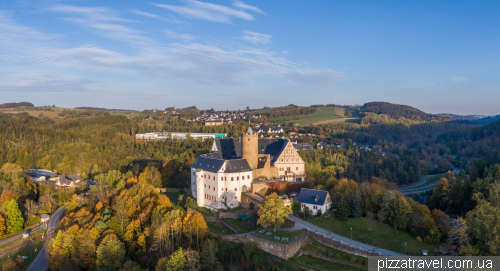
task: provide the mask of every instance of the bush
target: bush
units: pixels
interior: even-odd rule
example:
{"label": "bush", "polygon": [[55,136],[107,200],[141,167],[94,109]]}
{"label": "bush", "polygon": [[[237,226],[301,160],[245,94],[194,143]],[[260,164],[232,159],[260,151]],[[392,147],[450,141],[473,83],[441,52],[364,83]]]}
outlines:
{"label": "bush", "polygon": [[250,229],[255,228],[258,220],[258,216],[254,215],[252,215],[242,220],[242,222],[245,228]]}
{"label": "bush", "polygon": [[322,216],[322,211],[320,208],[317,212],[317,216],[320,217]]}
{"label": "bush", "polygon": [[334,258],[338,260],[342,259],[341,258],[341,255],[337,253],[337,254],[334,255]]}
{"label": "bush", "polygon": [[350,261],[352,263],[356,263],[357,260],[355,256],[351,256]]}

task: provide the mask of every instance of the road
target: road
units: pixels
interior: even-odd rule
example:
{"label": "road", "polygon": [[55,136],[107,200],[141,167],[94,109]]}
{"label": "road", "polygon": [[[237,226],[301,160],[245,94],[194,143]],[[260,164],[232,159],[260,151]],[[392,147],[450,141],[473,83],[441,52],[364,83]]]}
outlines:
{"label": "road", "polygon": [[[22,238],[23,234],[28,232],[24,232],[17,235],[11,237],[4,240],[0,241],[0,247],[10,243],[20,238]],[[42,228],[43,226],[44,225],[40,225],[40,226],[29,230],[27,231],[34,232]]]}
{"label": "road", "polygon": [[[397,189],[397,191],[398,191],[405,195],[423,193],[434,189],[436,182],[428,185],[422,186],[426,181],[426,178],[436,176],[438,175],[426,175],[428,176],[424,176],[420,177],[420,179],[418,183]],[[458,174],[460,173],[460,169],[455,167],[453,167],[453,172],[454,172]]]}
{"label": "road", "polygon": [[50,241],[50,240],[54,235],[54,230],[57,225],[63,216],[66,209],[64,205],[57,210],[52,215],[49,221],[47,230],[47,234],[45,238],[45,243],[44,245],[34,260],[31,264],[25,271],[44,271],[48,269],[48,262],[45,256],[46,252],[46,248]]}
{"label": "road", "polygon": [[384,256],[405,256],[402,254],[375,247],[362,243],[353,240],[339,235],[328,231],[292,215],[289,215],[289,218],[296,221],[296,226],[291,228],[286,229],[289,230],[308,229],[313,232],[316,232],[321,235],[325,234],[325,236],[330,238],[334,237],[336,240],[341,241],[345,244],[350,244],[354,247],[358,248],[361,247],[361,249],[366,251],[370,250],[375,253],[380,253]]}

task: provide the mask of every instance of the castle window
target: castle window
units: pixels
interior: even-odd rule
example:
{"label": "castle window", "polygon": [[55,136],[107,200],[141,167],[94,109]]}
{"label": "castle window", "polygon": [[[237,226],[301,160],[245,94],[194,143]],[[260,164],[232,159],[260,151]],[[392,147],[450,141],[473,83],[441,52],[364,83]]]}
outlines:
{"label": "castle window", "polygon": [[213,187],[213,191],[215,191],[215,187]]}
{"label": "castle window", "polygon": [[215,176],[213,176],[213,180],[215,180]]}
{"label": "castle window", "polygon": [[206,184],[204,186],[206,189]]}
{"label": "castle window", "polygon": [[224,190],[227,191],[227,188]]}
{"label": "castle window", "polygon": [[193,172],[193,176],[195,176],[195,172]]}
{"label": "castle window", "polygon": [[288,159],[286,159],[286,162],[288,162]]}
{"label": "castle window", "polygon": [[248,138],[248,141],[250,141],[250,138]]}
{"label": "castle window", "polygon": [[239,177],[236,177],[237,180],[239,180]]}
{"label": "castle window", "polygon": [[298,167],[296,167],[296,170],[298,170]]}
{"label": "castle window", "polygon": [[234,177],[231,177],[231,181],[234,181]]}
{"label": "castle window", "polygon": [[283,162],[283,159],[281,159],[281,162]]}
{"label": "castle window", "polygon": [[224,191],[224,188],[221,188],[221,191]]}
{"label": "castle window", "polygon": [[228,178],[224,177],[224,181],[227,181],[227,179]]}
{"label": "castle window", "polygon": [[221,181],[225,180],[224,179],[224,177],[221,177]]}
{"label": "castle window", "polygon": [[247,175],[247,179],[250,179],[250,175]]}
{"label": "castle window", "polygon": [[210,189],[210,184],[208,188]]}
{"label": "castle window", "polygon": [[246,177],[242,176],[242,180],[246,179],[244,178]]}
{"label": "castle window", "polygon": [[208,175],[208,179],[210,179],[210,175]]}
{"label": "castle window", "polygon": [[234,191],[237,191],[237,188],[234,188]]}

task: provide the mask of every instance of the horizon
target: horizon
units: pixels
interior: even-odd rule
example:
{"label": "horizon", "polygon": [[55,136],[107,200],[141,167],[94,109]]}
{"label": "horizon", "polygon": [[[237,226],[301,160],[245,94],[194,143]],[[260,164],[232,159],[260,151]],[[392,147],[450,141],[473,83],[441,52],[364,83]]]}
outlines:
{"label": "horizon", "polygon": [[299,2],[282,3],[261,1],[155,1],[148,3],[129,1],[103,4],[97,1],[64,1],[48,0],[29,3],[22,1],[7,1],[0,4],[0,43],[2,66],[0,73],[0,94],[3,102],[36,101],[37,105],[53,105],[71,108],[83,106],[139,110],[172,107],[181,108],[194,105],[200,108],[221,110],[283,106],[289,104],[362,104],[372,101],[382,101],[410,106],[432,114],[483,115],[500,115],[496,101],[500,100],[500,53],[497,49],[500,39],[498,14],[500,3],[453,1],[406,3],[391,1],[367,2],[320,2],[313,5]]}

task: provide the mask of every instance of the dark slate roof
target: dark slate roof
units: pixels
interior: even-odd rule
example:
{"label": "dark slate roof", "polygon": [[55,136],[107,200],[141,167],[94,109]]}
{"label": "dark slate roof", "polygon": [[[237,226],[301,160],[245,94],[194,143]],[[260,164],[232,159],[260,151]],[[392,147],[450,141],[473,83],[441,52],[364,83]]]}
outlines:
{"label": "dark slate roof", "polygon": [[207,171],[216,173],[220,170],[223,165],[225,161],[221,159],[216,159],[208,157],[204,155],[200,155],[198,159],[196,161],[191,167],[204,170]]}
{"label": "dark slate roof", "polygon": [[237,159],[241,158],[241,143],[239,139],[215,139],[216,144],[219,155],[219,159]]}
{"label": "dark slate roof", "polygon": [[64,177],[70,181],[77,181],[81,180],[81,178],[79,174],[70,174],[72,175],[67,175]]}
{"label": "dark slate roof", "polygon": [[[301,203],[319,205],[324,205],[329,191],[302,188],[300,191],[299,195],[296,200]],[[318,199],[316,202],[316,197],[318,197]]]}
{"label": "dark slate roof", "polygon": [[224,172],[226,173],[243,172],[248,171],[252,171],[246,159],[233,159],[231,160],[227,160],[226,167]]}
{"label": "dark slate roof", "polygon": [[284,149],[288,143],[288,140],[284,139],[259,139],[258,144],[258,153],[261,154],[270,154],[271,156],[271,163],[274,164],[274,163]]}

